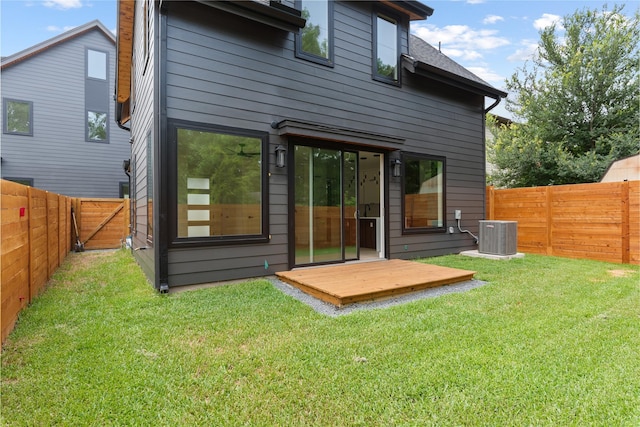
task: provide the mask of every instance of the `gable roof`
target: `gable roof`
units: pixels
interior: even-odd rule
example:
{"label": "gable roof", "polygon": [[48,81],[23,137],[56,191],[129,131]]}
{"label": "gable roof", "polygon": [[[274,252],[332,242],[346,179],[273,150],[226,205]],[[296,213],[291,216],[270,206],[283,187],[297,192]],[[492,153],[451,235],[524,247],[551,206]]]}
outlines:
{"label": "gable roof", "polygon": [[615,182],[639,180],[640,178],[640,154],[635,154],[612,162],[604,174],[600,182]]}
{"label": "gable roof", "polygon": [[484,95],[498,99],[506,97],[507,93],[492,86],[459,64],[448,57],[425,41],[411,33],[409,41],[409,55],[403,55],[403,65],[411,72],[424,75],[433,79]]}
{"label": "gable roof", "polygon": [[34,56],[53,47],[79,36],[94,30],[97,30],[103,33],[107,39],[115,45],[116,39],[114,35],[98,20],[95,20],[72,29],[52,38],[23,50],[12,55],[2,58],[1,63],[1,69],[7,68],[21,62]]}

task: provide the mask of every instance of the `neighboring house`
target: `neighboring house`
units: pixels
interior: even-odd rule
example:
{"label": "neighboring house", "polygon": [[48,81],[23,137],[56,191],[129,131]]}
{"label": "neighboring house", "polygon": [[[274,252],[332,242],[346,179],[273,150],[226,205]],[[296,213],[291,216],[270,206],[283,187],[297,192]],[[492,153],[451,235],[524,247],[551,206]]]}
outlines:
{"label": "neighboring house", "polygon": [[2,129],[1,140],[1,172],[2,178],[53,192],[75,197],[116,198],[128,195],[128,179],[123,169],[123,161],[130,157],[129,133],[117,126],[114,119],[115,36],[98,21],[93,21],[8,57],[1,58]]}
{"label": "neighboring house", "polygon": [[[135,257],[155,287],[163,292],[175,286],[268,275],[295,267],[373,259],[410,258],[448,254],[475,248],[473,239],[455,229],[454,210],[462,210],[462,225],[477,232],[478,220],[484,219],[485,187],[485,114],[507,94],[495,89],[417,37],[409,34],[409,21],[426,19],[434,10],[418,1],[202,1],[164,2],[120,0],[118,14],[117,120],[132,128],[132,238]],[[485,97],[491,98],[491,107],[485,107]]]}
{"label": "neighboring house", "polygon": [[635,154],[612,162],[600,182],[616,182],[640,180],[640,154]]}

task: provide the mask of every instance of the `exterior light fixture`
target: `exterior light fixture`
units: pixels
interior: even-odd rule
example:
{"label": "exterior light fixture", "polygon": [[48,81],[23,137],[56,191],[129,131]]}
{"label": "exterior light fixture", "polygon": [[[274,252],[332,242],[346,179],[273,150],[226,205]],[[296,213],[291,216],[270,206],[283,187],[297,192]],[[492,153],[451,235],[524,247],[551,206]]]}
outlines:
{"label": "exterior light fixture", "polygon": [[392,175],[394,177],[400,177],[401,175],[401,160],[396,158],[391,161]]}
{"label": "exterior light fixture", "polygon": [[285,147],[281,145],[279,145],[275,148],[276,158],[276,167],[280,168],[284,168],[286,165],[286,151],[287,151]]}

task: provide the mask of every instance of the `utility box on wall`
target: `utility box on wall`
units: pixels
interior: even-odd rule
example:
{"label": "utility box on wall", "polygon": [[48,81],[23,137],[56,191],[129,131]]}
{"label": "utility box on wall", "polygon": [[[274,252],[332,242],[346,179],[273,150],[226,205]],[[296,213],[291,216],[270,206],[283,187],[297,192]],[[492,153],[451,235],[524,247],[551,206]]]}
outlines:
{"label": "utility box on wall", "polygon": [[479,246],[478,253],[498,255],[513,255],[517,253],[517,221],[495,221],[481,220],[479,230]]}

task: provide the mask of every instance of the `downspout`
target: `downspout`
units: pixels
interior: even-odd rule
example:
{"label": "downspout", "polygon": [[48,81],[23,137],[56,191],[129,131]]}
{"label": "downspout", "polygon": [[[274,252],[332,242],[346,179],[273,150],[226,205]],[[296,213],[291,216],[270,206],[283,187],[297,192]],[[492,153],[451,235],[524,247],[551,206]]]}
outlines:
{"label": "downspout", "polygon": [[154,15],[154,29],[155,39],[153,55],[154,67],[154,139],[153,143],[154,157],[154,175],[160,179],[154,180],[153,199],[158,201],[158,205],[153,207],[153,220],[157,227],[154,233],[155,283],[160,293],[169,293],[169,280],[168,265],[169,261],[168,248],[169,244],[168,203],[166,191],[159,191],[169,188],[168,171],[170,162],[168,154],[167,116],[166,81],[167,75],[166,64],[168,17],[167,3],[160,1],[158,5],[158,11]]}
{"label": "downspout", "polygon": [[131,129],[126,127],[121,123],[122,115],[122,104],[116,101],[116,123],[118,127],[126,131],[131,132]]}
{"label": "downspout", "polygon": [[492,98],[496,101],[483,111],[485,115],[499,104],[501,100],[501,96],[500,98],[499,96],[495,98],[491,97]]}
{"label": "downspout", "polygon": [[[483,142],[485,146],[483,152],[484,163],[486,164],[487,159],[486,158],[486,117],[489,111],[496,107],[501,101],[501,97],[497,96],[494,101],[489,107],[484,110],[484,118],[482,127],[483,131]],[[458,229],[462,232],[466,233],[472,236],[475,240],[475,244],[478,245],[479,243],[479,238],[467,230],[462,230],[460,226],[460,220],[458,220]],[[483,201],[485,213],[486,215],[486,192],[483,192]],[[485,186],[486,184],[486,167],[484,172],[485,178]]]}

